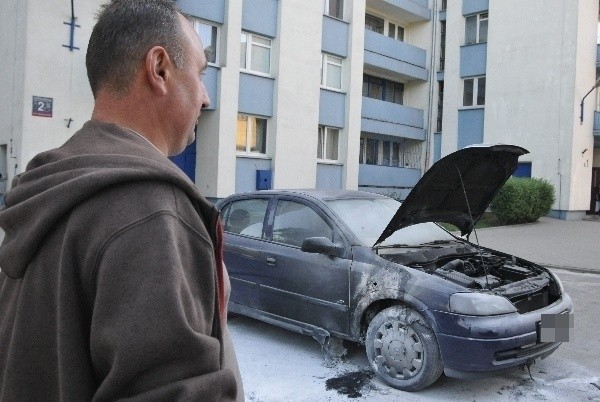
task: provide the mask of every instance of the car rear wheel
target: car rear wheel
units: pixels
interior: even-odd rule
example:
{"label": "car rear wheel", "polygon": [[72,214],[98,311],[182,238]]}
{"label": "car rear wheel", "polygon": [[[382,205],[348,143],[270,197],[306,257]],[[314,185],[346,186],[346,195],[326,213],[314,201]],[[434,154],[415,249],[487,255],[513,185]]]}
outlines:
{"label": "car rear wheel", "polygon": [[385,382],[395,388],[407,391],[415,391],[426,387],[436,381],[443,371],[439,349],[435,336],[422,316],[410,308],[399,306],[394,306],[383,310],[376,315],[369,325],[366,338],[366,352],[371,365],[379,377]]}

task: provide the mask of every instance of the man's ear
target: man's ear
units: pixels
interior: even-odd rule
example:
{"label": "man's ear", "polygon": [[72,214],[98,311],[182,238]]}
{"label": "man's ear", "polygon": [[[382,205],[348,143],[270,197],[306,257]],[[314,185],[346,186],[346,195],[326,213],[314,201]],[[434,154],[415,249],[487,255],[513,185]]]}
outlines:
{"label": "man's ear", "polygon": [[173,66],[172,62],[168,54],[164,48],[160,46],[154,46],[146,53],[145,64],[145,72],[152,90],[157,92],[162,95],[166,94],[167,90],[167,84],[171,77],[171,70]]}

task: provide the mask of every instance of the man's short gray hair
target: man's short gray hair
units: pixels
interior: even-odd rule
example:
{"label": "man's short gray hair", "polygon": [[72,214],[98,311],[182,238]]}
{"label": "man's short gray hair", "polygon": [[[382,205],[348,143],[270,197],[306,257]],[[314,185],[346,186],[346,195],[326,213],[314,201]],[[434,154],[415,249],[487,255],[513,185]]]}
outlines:
{"label": "man's short gray hair", "polygon": [[91,89],[95,99],[99,90],[104,87],[121,94],[125,93],[128,89],[140,64],[145,58],[146,53],[154,46],[163,46],[178,68],[182,68],[185,62],[184,57],[184,36],[179,18],[179,12],[172,0],[112,0],[104,5],[98,15],[97,22],[93,29],[88,46],[86,57],[86,66]]}

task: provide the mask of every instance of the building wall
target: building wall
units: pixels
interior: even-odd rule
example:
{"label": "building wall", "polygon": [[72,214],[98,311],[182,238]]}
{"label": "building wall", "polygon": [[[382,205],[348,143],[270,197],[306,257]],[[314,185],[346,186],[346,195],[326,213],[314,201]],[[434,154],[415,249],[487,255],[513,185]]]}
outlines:
{"label": "building wall", "polygon": [[277,57],[276,78],[275,114],[271,140],[274,170],[273,188],[314,188],[316,184],[316,156],[318,133],[320,86],[320,73],[323,11],[321,2],[309,2],[302,0],[286,0],[280,2],[279,26],[276,50]]}
{"label": "building wall", "polygon": [[[586,107],[587,119],[579,125],[579,104],[584,94],[594,85],[595,73],[598,2],[594,0],[560,1],[557,7],[550,7],[543,0],[523,1],[515,0],[491,0],[474,2],[449,3],[446,13],[446,61],[444,75],[443,131],[441,137],[441,156],[446,155],[461,147],[476,142],[517,144],[531,151],[519,160],[532,163],[532,176],[548,180],[555,187],[557,199],[553,207],[555,216],[566,218],[581,216],[589,207],[593,141],[592,131],[594,102],[592,95]],[[465,25],[465,14],[489,11],[487,44],[483,45],[464,45]],[[462,78],[476,75],[486,75],[486,98],[484,107],[466,108],[462,106],[463,85]]]}
{"label": "building wall", "polygon": [[[273,188],[323,187],[363,188],[367,185],[394,187],[393,176],[405,193],[424,170],[403,171],[398,168],[359,165],[361,131],[367,130],[380,138],[405,137],[422,141],[423,167],[469,143],[476,141],[514,143],[530,150],[520,161],[532,163],[532,176],[548,179],[558,192],[554,208],[561,217],[588,209],[591,166],[599,166],[600,151],[593,146],[592,128],[595,93],[586,98],[584,123],[579,125],[579,102],[594,84],[597,53],[596,45],[598,5],[597,0],[561,0],[552,8],[542,0],[478,0],[448,1],[448,9],[438,14],[441,0],[347,0],[342,21],[324,16],[322,1],[278,0],[181,0],[177,2],[184,12],[220,26],[219,59],[206,76],[213,105],[202,113],[197,132],[196,185],[209,198],[221,198],[235,192],[255,189],[255,170],[273,170]],[[33,155],[64,143],[89,117],[94,105],[85,70],[85,52],[95,15],[103,1],[74,2],[77,25],[73,52],[66,47],[69,41],[70,2],[55,0],[42,2],[6,0],[0,20],[2,68],[0,107],[0,173],[10,178],[23,170]],[[404,105],[391,121],[374,113],[370,100],[362,97],[362,72],[404,83]],[[247,30],[272,38],[272,74],[265,78],[240,71],[240,31]],[[235,151],[238,112],[252,112],[268,119],[266,156],[242,156]],[[340,128],[339,163],[318,163],[316,156],[319,123]],[[344,58],[342,91],[331,91],[320,87],[321,52],[325,51]],[[405,42],[365,33],[364,18],[366,9],[405,26]],[[486,104],[480,108],[462,108],[462,78],[475,74],[486,75]],[[465,14],[489,10],[487,44],[464,46]],[[53,98],[52,117],[32,116],[32,96]],[[436,129],[438,79],[444,80],[443,131],[432,138]],[[439,73],[439,16],[446,19],[445,70]],[[411,121],[414,114],[420,115],[418,125]]]}
{"label": "building wall", "polygon": [[0,172],[3,176],[0,186],[0,193],[4,193],[13,176],[18,163],[18,150],[21,144],[22,124],[22,118],[21,107],[23,100],[25,53],[25,35],[27,24],[26,11],[28,2],[16,0],[9,0],[3,3],[3,11],[0,15],[0,35],[3,39],[0,43],[0,52],[3,56],[2,65],[2,74],[0,74],[0,91],[3,95],[0,99],[0,142],[2,162],[0,166]]}
{"label": "building wall", "polygon": [[[74,133],[90,116],[93,104],[85,67],[85,54],[95,12],[101,1],[76,3],[75,15],[77,19],[74,35],[74,46],[79,48],[72,51],[63,45],[70,45],[70,27],[63,22],[70,22],[71,11],[70,2],[55,0],[40,2],[10,0],[8,4],[8,10],[3,8],[2,21],[3,54],[9,54],[5,61],[9,74],[3,74],[2,93],[13,94],[5,98],[1,123],[2,133],[10,133],[11,138],[7,138],[7,134],[1,134],[3,143],[12,139],[12,148],[9,143],[9,180],[16,173],[22,172],[29,161],[38,153],[60,145]],[[52,117],[41,117],[32,115],[34,96],[52,98]]]}
{"label": "building wall", "polygon": [[[88,40],[94,23],[93,16],[100,2],[76,2],[75,13],[79,27],[75,28],[74,45],[79,48],[72,51],[62,45],[69,44],[69,27],[63,23],[70,21],[71,11],[70,2],[55,0],[40,2],[28,2],[27,15],[30,22],[36,22],[27,25],[26,37],[24,95],[22,107],[23,113],[23,129],[22,140],[25,145],[21,151],[21,163],[17,171],[22,171],[27,163],[39,152],[59,146],[64,142],[90,118],[93,103],[91,91],[89,87],[85,65],[85,56]],[[51,118],[32,116],[32,96],[48,97],[53,99],[53,112]]]}
{"label": "building wall", "polygon": [[[597,21],[589,18],[589,12],[598,13],[598,2],[593,0],[561,1],[559,7],[548,7],[543,0],[523,2],[516,0],[490,0],[486,82],[485,127],[484,142],[500,142],[517,144],[529,150],[530,154],[524,156],[519,160],[532,162],[532,176],[549,180],[556,189],[557,200],[552,209],[561,210],[587,210],[589,203],[589,185],[591,178],[591,164],[580,153],[584,148],[593,149],[591,107],[584,125],[579,125],[578,112],[579,100],[594,83],[595,63],[594,43]],[[517,13],[513,12],[516,7],[521,10]]]}

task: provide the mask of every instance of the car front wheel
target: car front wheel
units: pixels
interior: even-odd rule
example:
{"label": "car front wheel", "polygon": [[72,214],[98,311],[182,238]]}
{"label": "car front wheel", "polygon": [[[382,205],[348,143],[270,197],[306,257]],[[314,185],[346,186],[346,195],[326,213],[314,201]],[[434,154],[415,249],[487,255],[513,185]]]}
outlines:
{"label": "car front wheel", "polygon": [[410,308],[399,306],[394,306],[383,310],[376,315],[369,325],[366,337],[366,349],[368,360],[379,377],[385,382],[395,388],[407,391],[414,391],[422,389],[435,382],[443,371],[439,349],[434,333],[420,314]]}

